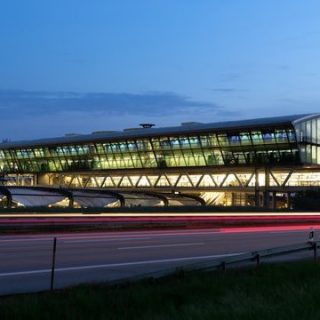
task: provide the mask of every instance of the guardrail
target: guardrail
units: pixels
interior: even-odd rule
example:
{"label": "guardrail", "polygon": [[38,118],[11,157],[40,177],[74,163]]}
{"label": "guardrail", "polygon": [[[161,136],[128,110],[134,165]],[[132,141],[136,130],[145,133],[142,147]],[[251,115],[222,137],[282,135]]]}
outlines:
{"label": "guardrail", "polygon": [[247,262],[250,263],[255,262],[256,266],[260,264],[263,258],[268,258],[276,256],[282,256],[304,251],[313,251],[313,260],[317,262],[318,250],[320,247],[320,241],[311,240],[304,243],[299,243],[287,246],[277,247],[267,249],[244,253],[239,254],[227,258],[219,259],[214,261],[204,262],[198,263],[184,268],[184,271],[205,270],[219,269],[226,270],[228,265],[233,265]]}
{"label": "guardrail", "polygon": [[[318,249],[320,249],[320,241],[313,240],[314,233],[312,230],[309,235],[309,241],[286,246],[277,247],[261,250],[236,254],[232,256],[221,258],[217,258],[210,261],[191,263],[178,267],[169,268],[158,271],[146,273],[136,276],[117,280],[109,282],[111,284],[116,284],[128,282],[133,282],[144,279],[151,278],[158,278],[179,272],[191,273],[197,271],[226,270],[228,266],[244,263],[254,264],[258,266],[262,260],[271,257],[288,255],[299,252],[308,251],[312,251],[314,261],[317,261],[318,257]],[[54,290],[56,252],[57,250],[57,238],[53,238],[52,257],[52,261],[50,285],[50,290]]]}
{"label": "guardrail", "polygon": [[[258,266],[263,262],[277,262],[287,260],[287,258],[300,259],[312,258],[320,263],[320,240],[314,238],[314,232],[310,231],[309,238],[299,243],[248,252],[217,256],[209,252],[209,256],[203,256],[190,258],[155,260],[150,261],[153,265],[150,270],[156,271],[145,272],[148,261],[125,261],[126,263],[113,263],[105,264],[99,259],[99,264],[95,266],[94,261],[87,261],[88,265],[69,265],[73,259],[63,261],[69,251],[73,249],[72,240],[70,246],[64,244],[70,238],[53,238],[48,236],[41,239],[45,242],[38,247],[36,255],[33,247],[25,253],[26,266],[17,266],[15,258],[17,254],[24,257],[25,244],[20,247],[22,251],[18,251],[15,243],[7,249],[7,241],[13,241],[5,238],[1,250],[0,295],[31,291],[38,290],[52,290],[56,287],[64,287],[90,281],[103,281],[128,274],[136,274],[135,276],[109,281],[109,284],[119,284],[127,282],[135,282],[142,279],[157,278],[165,276],[190,274],[198,271],[225,270],[232,267],[243,267]],[[64,272],[77,270],[83,270],[85,276],[81,277],[76,273],[69,277]],[[111,274],[107,271],[125,265],[124,269],[119,268],[119,273]],[[101,247],[103,255],[108,246],[104,243]],[[127,265],[140,265],[135,269],[130,269]],[[84,270],[100,270],[96,277],[94,272]],[[91,250],[97,246],[93,245],[84,248]],[[80,243],[80,247],[76,245],[77,251],[83,247]],[[99,236],[94,242],[100,242]],[[63,272],[62,277],[58,276],[60,272]],[[32,242],[39,239],[31,238]],[[13,256],[14,262],[10,261]],[[23,238],[17,241],[24,241]]]}
{"label": "guardrail", "polygon": [[[163,270],[144,274],[132,277],[108,282],[111,284],[117,284],[129,282],[135,282],[139,280],[150,278],[160,278],[178,272],[188,273],[200,271],[226,270],[228,266],[244,263],[253,263],[258,267],[263,259],[279,256],[289,255],[294,253],[306,251],[312,251],[313,255],[313,260],[316,262],[318,258],[318,249],[320,249],[320,241],[315,241],[311,237],[309,241],[286,246],[277,247],[238,254],[226,258],[222,258],[204,262],[199,262],[186,265],[179,267],[170,268]],[[312,233],[311,231],[313,238],[313,230]]]}

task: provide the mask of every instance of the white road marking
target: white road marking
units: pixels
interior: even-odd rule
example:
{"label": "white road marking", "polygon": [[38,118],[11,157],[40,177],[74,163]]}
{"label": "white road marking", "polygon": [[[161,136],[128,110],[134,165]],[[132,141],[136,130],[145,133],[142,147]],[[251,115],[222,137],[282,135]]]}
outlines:
{"label": "white road marking", "polygon": [[[53,235],[52,238],[30,238],[0,239],[0,245],[2,241],[3,242],[15,242],[38,241],[46,241],[53,240],[55,236],[59,242],[60,239],[65,242],[68,241],[68,242],[80,240],[93,239],[122,239],[122,237],[127,237],[134,234],[125,234],[113,235],[107,236],[105,235],[101,236],[97,235],[85,236],[81,236],[74,235],[76,236]],[[222,235],[226,233],[238,233],[231,231],[225,232],[217,231],[201,232],[171,231],[173,232],[159,233],[154,233],[150,234],[149,232],[134,233],[141,236],[147,235],[149,240],[154,237],[172,236],[173,237],[177,236],[202,235],[209,235],[220,234]],[[142,237],[130,237],[133,239],[139,239]],[[263,233],[268,231],[262,231]],[[261,233],[258,230],[257,232]]]}
{"label": "white road marking", "polygon": [[128,250],[137,249],[154,248],[171,247],[178,247],[189,246],[204,245],[203,241],[198,243],[189,243],[171,244],[157,245],[139,246],[128,247],[124,247],[116,248],[119,250]]}
{"label": "white road marking", "polygon": [[146,235],[150,239],[152,238],[149,236],[155,237],[168,236],[191,235],[200,235],[213,234],[217,234],[221,233],[220,231],[204,232],[187,232],[183,231],[160,233],[153,233],[150,236],[150,232],[142,232],[141,233],[135,232],[132,234],[128,233],[115,235],[115,234],[109,236],[104,234],[105,235],[94,235],[94,234],[86,236],[87,235],[52,235],[52,237],[23,238],[19,238],[10,239],[6,238],[4,239],[0,237],[0,245],[2,241],[3,242],[15,242],[38,241],[48,241],[53,240],[55,236],[59,242],[59,240],[68,241],[75,241],[83,239],[83,240],[88,239],[121,239],[121,237],[125,237],[132,236],[129,238],[136,239],[140,239],[141,237],[138,238],[132,237],[134,234],[142,236]]}
{"label": "white road marking", "polygon": [[[238,252],[240,253],[235,253],[216,255],[200,256],[177,258],[168,259],[152,260],[139,261],[120,263],[105,264],[95,265],[78,266],[72,267],[56,268],[54,272],[59,272],[74,271],[94,269],[99,269],[117,267],[137,265],[162,263],[171,262],[187,261],[194,260],[202,260],[209,259],[226,257],[239,255],[244,252]],[[41,269],[37,270],[33,270],[13,272],[4,273],[0,273],[0,277],[6,277],[24,275],[40,274],[45,273],[50,273],[52,269]]]}
{"label": "white road marking", "polygon": [[121,241],[138,240],[148,240],[152,239],[149,237],[145,237],[137,238],[139,237],[136,237],[132,238],[108,238],[92,239],[88,238],[87,240],[67,240],[63,239],[62,242],[65,243],[80,243],[97,242],[114,241]]}
{"label": "white road marking", "polygon": [[0,239],[0,244],[4,242],[21,242],[38,241],[51,241],[55,238],[53,237],[51,238],[30,238],[14,239]]}
{"label": "white road marking", "polygon": [[274,234],[281,234],[281,233],[285,235],[285,234],[296,233],[305,233],[306,231],[310,231],[306,229],[307,230],[300,230],[284,231],[271,231],[267,233]]}
{"label": "white road marking", "polygon": [[218,234],[222,234],[222,232],[221,231],[203,232],[185,232],[181,231],[183,232],[172,233],[174,232],[168,233],[164,233],[152,234],[152,237],[163,236],[174,236],[195,235],[205,235]]}
{"label": "white road marking", "polygon": [[[74,238],[70,237],[66,238],[62,237],[56,237],[57,241],[61,241],[65,243],[77,242],[106,241],[117,241],[128,240],[132,240],[139,239],[137,240],[148,239],[152,239],[149,237],[134,237],[130,238],[112,237],[76,237]],[[0,239],[0,245],[4,242],[21,242],[42,241],[53,241],[54,237],[50,238],[31,238],[11,239]]]}

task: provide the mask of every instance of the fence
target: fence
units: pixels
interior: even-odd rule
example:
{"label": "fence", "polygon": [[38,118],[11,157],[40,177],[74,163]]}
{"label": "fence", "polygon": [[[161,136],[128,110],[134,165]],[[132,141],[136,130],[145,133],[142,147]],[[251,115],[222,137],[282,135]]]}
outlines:
{"label": "fence", "polygon": [[[123,278],[119,280],[111,281],[109,283],[113,284],[117,283],[132,282],[148,278],[158,278],[172,274],[178,270],[185,272],[219,270],[226,270],[228,266],[244,263],[253,263],[258,266],[262,261],[264,259],[277,256],[286,256],[294,253],[306,251],[312,251],[314,261],[317,261],[318,255],[318,250],[320,247],[320,241],[314,240],[314,233],[312,230],[309,235],[309,241],[286,246],[277,247],[261,250],[237,254],[227,258],[215,259],[210,261],[193,263],[177,268],[177,267],[165,269],[160,271],[146,273],[136,276],[128,278]],[[54,238],[53,243],[52,263],[51,274],[50,290],[54,290],[55,268],[55,260],[57,248],[57,238]]]}

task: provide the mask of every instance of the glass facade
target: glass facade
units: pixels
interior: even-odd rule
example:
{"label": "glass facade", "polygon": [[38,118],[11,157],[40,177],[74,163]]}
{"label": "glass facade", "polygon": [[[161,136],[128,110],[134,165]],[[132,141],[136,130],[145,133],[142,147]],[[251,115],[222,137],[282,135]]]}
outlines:
{"label": "glass facade", "polygon": [[320,117],[312,117],[312,118],[301,121],[295,125],[297,138],[299,145],[300,153],[302,162],[308,164],[315,164],[320,165]]}
{"label": "glass facade", "polygon": [[[247,120],[214,124],[162,129],[154,129],[96,135],[90,135],[16,143],[0,143],[0,184],[13,190],[15,185],[25,188],[49,185],[59,191],[63,188],[78,196],[78,205],[88,206],[92,199],[83,193],[80,198],[78,189],[99,188],[126,195],[126,204],[135,203],[137,198],[132,198],[131,190],[147,193],[156,198],[157,204],[165,195],[170,206],[178,201],[175,196],[183,197],[184,193],[189,193],[189,203],[195,196],[204,200],[208,205],[254,205],[275,206],[277,201],[290,208],[290,195],[298,190],[320,186],[320,115],[296,115],[282,117]],[[34,195],[19,193],[13,198],[17,202],[27,201],[31,204]],[[142,204],[148,203],[145,196]]]}
{"label": "glass facade", "polygon": [[[115,141],[96,141],[88,142],[72,144],[33,146],[21,148],[17,147],[11,148],[0,148],[0,171],[7,173],[43,173],[48,172],[97,171],[115,169],[137,169],[183,167],[230,166],[245,165],[249,166],[269,164],[274,165],[278,164],[291,165],[300,163],[299,151],[297,141],[295,128],[291,125],[266,128],[267,127],[239,130],[210,132],[188,135],[164,135],[153,137],[148,137]],[[317,162],[319,149],[313,145],[318,142],[317,128],[319,127],[318,119],[315,125],[313,122],[297,129],[298,137],[302,136],[309,143],[301,148],[305,159]]]}

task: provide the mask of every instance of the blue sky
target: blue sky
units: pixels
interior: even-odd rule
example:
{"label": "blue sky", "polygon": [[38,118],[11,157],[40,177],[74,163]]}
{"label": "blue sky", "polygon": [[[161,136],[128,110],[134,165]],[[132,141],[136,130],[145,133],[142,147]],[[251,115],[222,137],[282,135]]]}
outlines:
{"label": "blue sky", "polygon": [[217,121],[320,111],[320,2],[316,0],[200,0],[90,0],[2,0],[0,4],[0,109],[1,113],[0,138],[8,138],[12,140],[56,136],[71,132],[86,133],[97,130],[119,129],[133,127],[142,122],[153,122],[159,126],[179,124],[186,121],[213,122]]}

